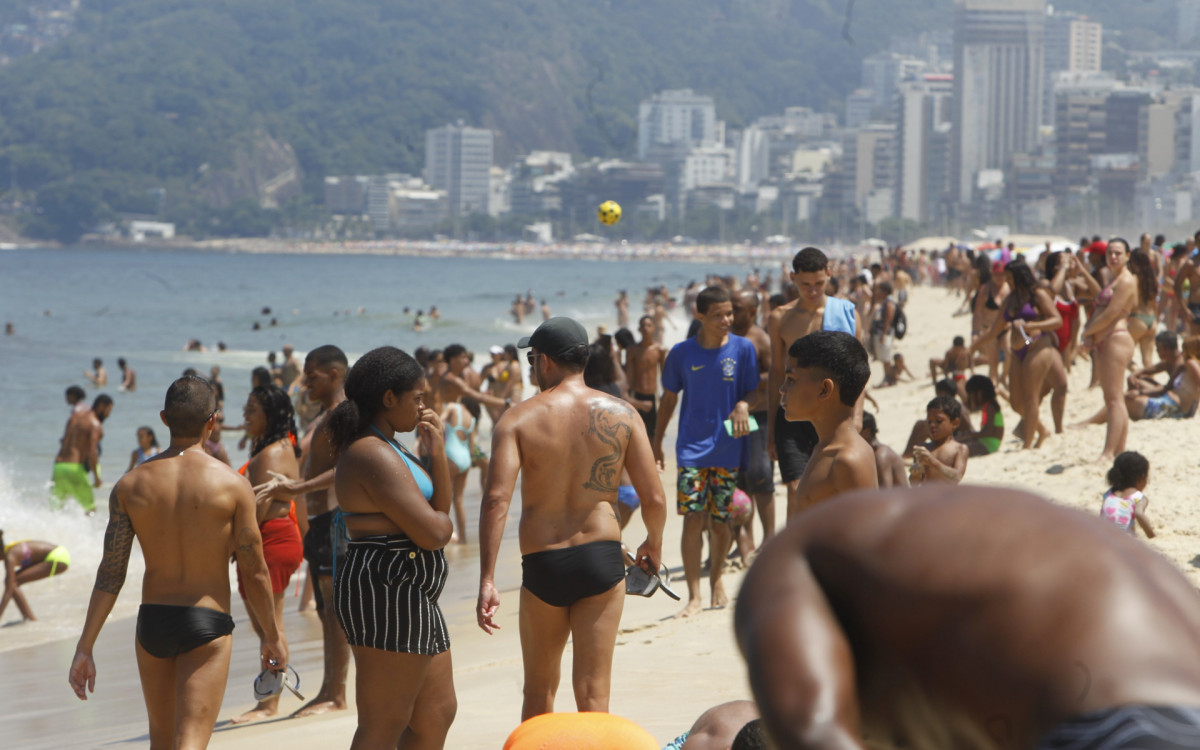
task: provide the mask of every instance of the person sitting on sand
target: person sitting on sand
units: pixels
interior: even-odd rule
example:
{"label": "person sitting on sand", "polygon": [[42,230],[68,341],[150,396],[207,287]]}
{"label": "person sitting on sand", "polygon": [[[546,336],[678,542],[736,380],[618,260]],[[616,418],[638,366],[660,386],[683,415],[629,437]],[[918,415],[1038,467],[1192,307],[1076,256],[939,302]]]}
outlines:
{"label": "person sitting on sand", "polygon": [[[1193,417],[1200,402],[1200,336],[1190,336],[1183,343],[1184,366],[1172,378],[1168,384],[1161,386],[1153,386],[1140,382],[1125,394],[1125,405],[1131,420],[1172,419],[1183,419]],[[1110,411],[1107,407],[1101,409],[1090,419],[1076,425],[1105,424]]]}
{"label": "person sitting on sand", "polygon": [[862,419],[863,425],[860,434],[870,445],[874,453],[878,483],[881,488],[890,488],[894,486],[908,487],[907,471],[903,459],[892,449],[878,441],[877,423],[873,414],[864,412]]}
{"label": "person sitting on sand", "polygon": [[1145,515],[1149,500],[1144,494],[1148,481],[1150,467],[1147,459],[1137,452],[1127,451],[1117,456],[1106,477],[1110,487],[1103,495],[1100,516],[1132,535],[1136,534],[1135,524],[1141,527],[1147,538],[1153,538],[1157,535]]}
{"label": "person sitting on sand", "polygon": [[991,379],[984,375],[974,375],[966,382],[966,405],[969,411],[982,411],[980,431],[974,431],[966,424],[971,436],[961,441],[968,447],[968,455],[972,457],[989,455],[998,451],[1003,440],[1005,429],[1004,417]]}
{"label": "person sitting on sand", "polygon": [[966,393],[964,388],[968,370],[974,374],[974,366],[969,352],[966,347],[964,336],[955,336],[952,341],[952,345],[945,353],[942,359],[930,359],[929,363],[932,382],[936,383],[939,378],[939,371],[947,378],[952,380],[959,389],[959,399],[966,400]]}
{"label": "person sitting on sand", "polygon": [[960,482],[965,472],[968,456],[968,448],[953,437],[961,422],[961,406],[957,400],[946,396],[937,396],[927,406],[927,419],[931,441],[925,445],[913,447],[914,464],[910,470],[909,478],[914,486],[929,482]]}
{"label": "person sitting on sand", "polygon": [[1139,369],[1129,376],[1127,383],[1129,391],[1140,393],[1147,388],[1157,388],[1162,387],[1153,377],[1160,373],[1165,373],[1169,381],[1175,378],[1185,367],[1186,359],[1180,349],[1179,338],[1177,334],[1169,330],[1158,333],[1155,338],[1155,344],[1158,360],[1156,364]]}
{"label": "person sitting on sand", "polygon": [[[930,440],[927,418],[921,418],[915,421],[902,454],[902,458],[912,458],[914,447]],[[943,379],[934,384],[934,395],[957,398],[957,389],[953,381],[947,379]],[[969,428],[963,429],[961,425],[956,437],[961,443],[970,439],[971,433]],[[961,407],[960,414],[964,411]]]}
{"label": "person sitting on sand", "polygon": [[787,421],[810,421],[818,434],[818,442],[800,480],[795,503],[788,508],[788,520],[806,508],[853,489],[878,487],[874,452],[855,427],[855,406],[869,378],[870,368],[866,350],[854,335],[838,331],[816,331],[798,339],[789,347],[781,400]]}
{"label": "person sitting on sand", "polygon": [[901,376],[906,375],[910,382],[916,379],[915,375],[908,369],[902,353],[893,354],[891,362],[883,362],[884,372],[884,379],[876,386],[877,388],[884,387],[893,386],[899,383]]}
{"label": "person sitting on sand", "polygon": [[2,530],[0,530],[0,548],[3,552],[4,562],[4,592],[0,602],[0,618],[11,600],[15,603],[25,622],[37,620],[21,589],[22,585],[65,573],[70,566],[70,555],[65,547],[46,541],[25,540],[5,544]]}
{"label": "person sitting on sand", "polygon": [[764,548],[743,582],[735,612],[736,638],[748,666],[749,682],[774,747],[862,750],[879,742],[906,748],[1089,748],[1179,750],[1200,748],[1200,600],[1192,583],[1169,561],[1108,522],[1015,490],[928,485],[919,489],[856,493],[811,509]]}

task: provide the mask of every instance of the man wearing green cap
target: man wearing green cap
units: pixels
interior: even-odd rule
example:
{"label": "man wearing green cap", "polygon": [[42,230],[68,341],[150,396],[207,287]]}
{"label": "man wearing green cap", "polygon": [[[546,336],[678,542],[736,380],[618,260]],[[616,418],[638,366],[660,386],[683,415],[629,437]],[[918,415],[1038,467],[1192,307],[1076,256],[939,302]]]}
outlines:
{"label": "man wearing green cap", "polygon": [[519,624],[524,662],[524,698],[522,719],[553,711],[562,654],[569,636],[573,640],[573,687],[578,710],[607,712],[616,635],[623,606],[625,565],[619,524],[614,507],[623,470],[627,472],[640,498],[647,537],[637,551],[637,564],[650,573],[656,573],[661,562],[662,533],[666,515],[664,495],[642,419],[629,404],[585,386],[582,374],[588,358],[588,338],[583,326],[571,319],[557,316],[542,323],[533,334],[517,343],[524,348],[541,393],[509,409],[494,427],[491,464],[480,514],[481,578],[477,613],[478,625],[489,634],[499,627],[494,620],[500,601],[494,581],[496,559],[518,474],[522,478],[520,534],[523,576],[520,597]]}

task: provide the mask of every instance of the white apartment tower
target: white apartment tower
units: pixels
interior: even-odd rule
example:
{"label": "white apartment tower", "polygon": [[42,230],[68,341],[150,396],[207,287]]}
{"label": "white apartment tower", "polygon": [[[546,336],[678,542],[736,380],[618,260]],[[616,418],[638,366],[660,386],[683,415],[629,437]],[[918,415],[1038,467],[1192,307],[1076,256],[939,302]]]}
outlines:
{"label": "white apartment tower", "polygon": [[1044,76],[1044,33],[1046,17],[1046,0],[955,0],[955,31],[954,117],[951,182],[952,196],[961,204],[972,203],[977,175],[984,170],[1004,169],[1012,153],[1030,151],[1036,144],[1039,125],[1042,119]]}
{"label": "white apartment tower", "polygon": [[640,103],[638,114],[638,159],[645,161],[656,145],[684,145],[692,147],[708,147],[722,145],[719,141],[714,99],[710,96],[696,94],[689,89],[663,91]]}
{"label": "white apartment tower", "polygon": [[426,158],[425,179],[433,188],[446,191],[451,215],[463,215],[488,212],[494,137],[491,130],[468,127],[461,122],[426,131]]}
{"label": "white apartment tower", "polygon": [[923,80],[901,83],[897,100],[897,145],[896,214],[902,218],[924,223],[932,219],[935,205],[941,200],[946,189],[944,167],[946,160],[944,135],[950,127],[951,117],[950,107],[953,93],[953,76],[926,75]]}

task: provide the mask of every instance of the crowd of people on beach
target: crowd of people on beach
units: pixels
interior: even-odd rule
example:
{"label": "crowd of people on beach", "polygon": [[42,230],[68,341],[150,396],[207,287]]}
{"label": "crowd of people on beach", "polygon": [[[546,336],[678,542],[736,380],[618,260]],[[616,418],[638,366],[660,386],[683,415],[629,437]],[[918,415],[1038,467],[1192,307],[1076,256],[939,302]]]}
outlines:
{"label": "crowd of people on beach", "polygon": [[[152,427],[140,427],[127,472],[113,487],[100,567],[69,680],[84,701],[97,679],[92,647],[121,587],[135,536],[147,561],[136,638],[153,746],[204,747],[212,733],[230,667],[230,553],[260,648],[255,706],[234,723],[275,716],[282,690],[297,688],[283,628],[284,591],[303,562],[323,636],[323,683],[297,717],[345,709],[350,660],[355,663],[357,726],[352,747],[442,747],[458,711],[449,635],[438,601],[447,577],[446,546],[478,542],[481,562],[476,617],[486,634],[500,629],[496,564],[519,480],[522,571],[518,621],[524,673],[522,725],[505,746],[518,750],[573,731],[628,733],[625,747],[649,747],[634,727],[598,726],[592,713],[608,713],[617,634],[626,593],[677,595],[662,550],[668,502],[661,473],[672,463],[685,599],[677,618],[703,617],[702,578],[707,574],[709,610],[727,608],[726,571],[748,566],[733,620],[755,700],[714,706],[668,748],[865,747],[862,737],[909,746],[958,747],[982,738],[1016,747],[1149,747],[1100,742],[1113,731],[1166,748],[1200,746],[1200,603],[1183,575],[1132,539],[1136,529],[1155,536],[1147,511],[1148,460],[1126,446],[1129,419],[1189,419],[1200,401],[1200,260],[1193,259],[1200,234],[1169,249],[1162,237],[1083,239],[1076,250],[950,247],[937,253],[890,250],[868,259],[831,259],[817,247],[801,249],[780,272],[711,275],[680,290],[650,287],[634,322],[627,290],[614,300],[616,328],[592,333],[541,303],[541,325],[515,343],[493,345],[481,367],[461,343],[407,352],[380,346],[351,364],[338,346],[325,345],[255,370],[240,425],[227,425],[219,367],[204,377],[191,370],[169,385],[161,417],[171,436],[161,447]],[[1107,424],[1099,461],[1112,468],[1094,520],[1018,492],[960,487],[970,460],[984,460],[1005,446],[1007,401],[1012,449],[1037,450],[1051,433],[1040,408],[1049,395],[1052,429],[1062,434],[1070,370],[1088,365],[1104,402],[1090,422]],[[875,391],[916,380],[901,351],[910,328],[936,326],[950,347],[928,366],[934,393],[901,452],[882,443],[870,384],[872,358],[884,371]],[[114,405],[103,393],[87,408],[81,387],[67,392],[72,411],[54,467],[55,496],[93,509],[103,422]],[[65,549],[27,540],[5,547],[6,583],[0,614],[10,600],[33,619],[19,585],[66,569]],[[962,323],[908,319],[906,307],[915,285],[937,286],[961,301]],[[563,652],[570,641],[576,714],[553,714]],[[235,473],[220,440],[228,430],[242,431],[251,459]],[[477,470],[483,495],[477,528],[468,523],[464,496],[470,472]],[[672,309],[683,309],[689,328],[678,344],[665,343]],[[623,531],[639,512],[646,537],[635,550],[622,544]],[[512,302],[515,323],[538,311],[531,291]],[[1015,558],[1038,565],[1041,583],[1027,586]],[[108,379],[99,358],[86,377],[100,388]],[[123,391],[138,387],[133,370],[121,359]],[[776,476],[786,501],[778,524]],[[673,461],[663,446],[675,422]],[[1080,662],[1089,688],[1078,689]]]}

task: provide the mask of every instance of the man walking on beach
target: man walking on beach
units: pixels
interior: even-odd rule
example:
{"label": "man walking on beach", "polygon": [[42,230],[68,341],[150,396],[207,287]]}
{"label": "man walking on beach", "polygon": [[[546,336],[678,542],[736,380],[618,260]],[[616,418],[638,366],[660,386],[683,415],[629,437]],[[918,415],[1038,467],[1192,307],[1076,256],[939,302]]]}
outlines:
{"label": "man walking on beach", "polygon": [[716,609],[729,604],[722,582],[724,563],[732,542],[730,507],[743,451],[740,439],[749,434],[749,404],[759,386],[759,373],[754,345],[747,339],[730,333],[734,310],[727,290],[712,285],[699,293],[696,301],[697,319],[702,324],[697,335],[672,347],[663,369],[663,395],[652,446],[659,469],[665,468],[662,444],[681,392],[683,392],[676,446],[677,482],[677,513],[684,516],[681,544],[689,600],[679,617],[689,617],[701,611],[700,583],[703,531],[710,530],[711,604]]}
{"label": "man walking on beach", "polygon": [[138,620],[136,654],[149,720],[150,747],[203,748],[209,742],[224,693],[232,648],[228,559],[233,548],[247,593],[247,601],[265,631],[261,656],[263,670],[281,671],[288,662],[288,650],[276,622],[271,585],[263,555],[253,493],[244,478],[203,451],[203,443],[215,425],[216,401],[212,386],[200,377],[186,376],[174,382],[168,390],[161,418],[171,431],[170,447],[125,475],[113,489],[103,552],[83,629],[69,673],[69,682],[81,701],[94,691],[97,673],[92,649],[123,585],[135,536],[146,560]]}
{"label": "man walking on beach", "polygon": [[789,349],[797,339],[818,330],[846,332],[863,341],[862,324],[853,302],[825,295],[829,276],[827,255],[815,247],[801,249],[793,259],[791,277],[799,292],[799,298],[772,311],[768,321],[768,334],[771,342],[772,356],[768,394],[772,417],[768,424],[768,448],[779,465],[781,478],[788,486],[788,519],[797,511],[797,491],[800,479],[819,440],[816,430],[810,422],[788,422],[780,404],[780,392]]}
{"label": "man walking on beach", "polygon": [[[98,463],[103,432],[102,423],[112,413],[113,401],[107,394],[100,394],[96,398],[91,409],[79,410],[77,406],[68,421],[59,452],[56,457],[52,477],[52,494],[59,508],[67,497],[73,497],[89,515],[95,512],[93,487],[101,487],[101,477]],[[87,475],[90,470],[94,475],[94,484],[89,483]]]}
{"label": "man walking on beach", "polygon": [[573,319],[557,317],[543,323],[518,346],[531,349],[527,355],[541,393],[511,408],[494,430],[492,461],[480,514],[480,554],[481,578],[477,612],[478,625],[489,634],[499,627],[494,620],[500,600],[494,581],[496,560],[518,473],[522,476],[520,535],[523,574],[519,618],[524,668],[524,699],[521,720],[553,711],[563,652],[569,636],[574,644],[572,683],[578,711],[608,712],[612,661],[624,598],[625,564],[618,521],[614,507],[623,470],[627,472],[639,496],[648,537],[638,549],[636,563],[649,573],[658,573],[666,504],[646,433],[634,409],[624,402],[586,387],[582,374],[589,356],[586,330]]}

